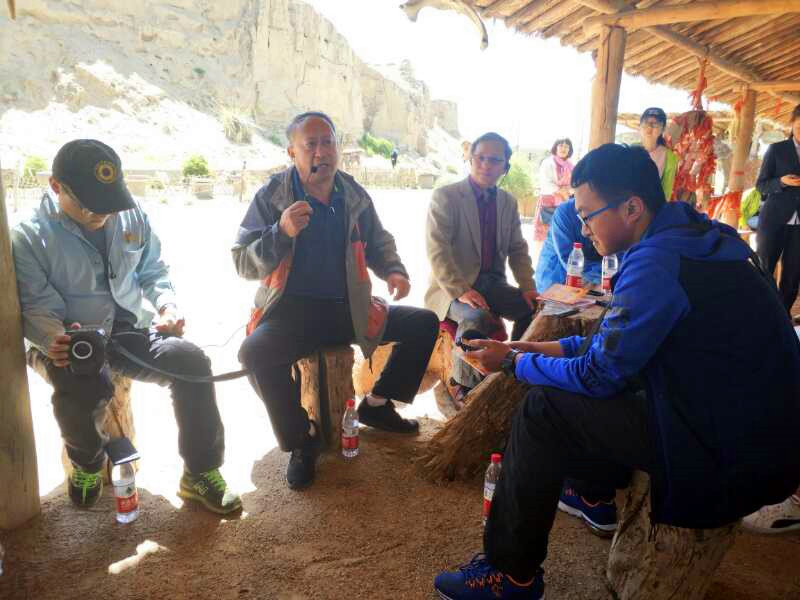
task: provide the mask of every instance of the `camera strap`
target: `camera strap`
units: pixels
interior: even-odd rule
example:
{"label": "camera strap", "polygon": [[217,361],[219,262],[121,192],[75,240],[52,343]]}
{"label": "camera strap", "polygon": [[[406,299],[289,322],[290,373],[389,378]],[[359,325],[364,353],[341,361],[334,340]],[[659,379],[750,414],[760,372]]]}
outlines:
{"label": "camera strap", "polygon": [[113,350],[133,363],[150,371],[182,381],[192,383],[211,383],[231,380],[239,378],[249,374],[249,371],[245,369],[226,373],[220,375],[204,376],[181,374],[166,371],[146,362],[128,350],[121,344],[112,337],[108,340],[108,344]]}

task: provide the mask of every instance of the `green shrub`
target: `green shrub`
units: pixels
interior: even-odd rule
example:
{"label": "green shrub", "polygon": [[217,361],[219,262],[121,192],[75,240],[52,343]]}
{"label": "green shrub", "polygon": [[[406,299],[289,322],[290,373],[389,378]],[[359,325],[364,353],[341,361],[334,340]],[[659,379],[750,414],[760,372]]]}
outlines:
{"label": "green shrub", "polygon": [[38,156],[27,156],[24,165],[21,183],[24,185],[32,185],[37,184],[36,173],[42,171],[48,171],[48,166],[44,159]]}
{"label": "green shrub", "polygon": [[451,174],[456,175],[458,174],[458,170],[453,166],[452,165],[448,165],[446,169],[447,172]]}
{"label": "green shrub", "polygon": [[269,141],[278,146],[282,147],[285,145],[284,144],[281,138],[277,133],[272,133],[268,138]]}
{"label": "green shrub", "polygon": [[229,109],[223,109],[221,117],[223,124],[225,136],[231,142],[239,144],[249,144],[252,140],[252,133],[250,125],[236,113]]}
{"label": "green shrub", "polygon": [[198,176],[205,177],[210,174],[207,161],[202,155],[192,155],[183,165],[182,170],[184,177]]}
{"label": "green shrub", "polygon": [[205,68],[199,67],[195,67],[194,69],[193,67],[193,72],[199,76],[201,78],[205,76],[206,72]]}
{"label": "green shrub", "polygon": [[369,132],[365,132],[361,139],[358,141],[359,146],[365,150],[368,155],[377,154],[389,159],[394,148],[393,144],[389,140],[372,136]]}
{"label": "green shrub", "polygon": [[533,211],[535,207],[535,195],[534,184],[530,172],[530,167],[526,161],[516,161],[512,158],[511,169],[502,179],[498,187],[500,187],[515,197],[518,203],[520,214],[524,216],[533,216]]}

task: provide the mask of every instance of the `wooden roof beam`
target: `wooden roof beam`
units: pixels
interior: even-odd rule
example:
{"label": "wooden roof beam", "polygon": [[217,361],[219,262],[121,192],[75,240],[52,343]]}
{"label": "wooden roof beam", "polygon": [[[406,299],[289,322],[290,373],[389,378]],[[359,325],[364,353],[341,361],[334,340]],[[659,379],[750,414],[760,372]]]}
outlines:
{"label": "wooden roof beam", "polygon": [[800,80],[794,79],[796,80],[788,80],[780,81],[782,80],[770,81],[757,81],[750,84],[750,87],[755,90],[762,91],[800,91]]}
{"label": "wooden roof beam", "polygon": [[588,18],[584,23],[584,28],[588,31],[595,31],[603,25],[623,27],[630,30],[669,24],[721,19],[800,12],[800,0],[708,0],[673,6],[657,6],[645,9],[640,9]]}

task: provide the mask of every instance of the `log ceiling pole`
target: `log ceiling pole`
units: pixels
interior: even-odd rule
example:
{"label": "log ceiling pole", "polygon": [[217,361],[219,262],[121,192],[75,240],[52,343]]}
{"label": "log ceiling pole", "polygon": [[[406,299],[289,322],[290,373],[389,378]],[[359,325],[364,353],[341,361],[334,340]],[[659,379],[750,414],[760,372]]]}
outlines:
{"label": "log ceiling pole", "polygon": [[590,150],[608,142],[614,142],[618,110],[618,105],[627,33],[625,29],[617,27],[603,27],[600,34],[601,40],[595,61],[596,71],[592,86],[591,123],[589,146]]}
{"label": "log ceiling pole", "polygon": [[[684,35],[678,33],[666,26],[659,25],[642,28],[646,31],[673,45],[701,58],[707,58],[709,63],[718,69],[748,84],[759,83],[764,83],[763,78],[752,69],[722,56],[708,47],[694,41]],[[613,14],[618,11],[621,4],[624,8],[626,3],[621,0],[572,0],[580,4],[607,14]],[[784,100],[796,104],[800,103],[800,95],[784,91],[766,90],[771,94]],[[791,0],[796,10],[800,10],[800,0]],[[773,0],[762,0],[758,2],[767,5],[773,4]]]}
{"label": "log ceiling pole", "polygon": [[794,79],[796,80],[772,81],[754,82],[749,86],[753,89],[759,91],[800,91],[800,80]]}
{"label": "log ceiling pole", "polygon": [[800,0],[717,0],[713,1],[702,1],[676,6],[660,6],[587,18],[583,26],[588,31],[595,30],[603,25],[624,27],[629,30],[660,25],[763,15],[769,15],[800,12]]}
{"label": "log ceiling pole", "polygon": [[16,9],[15,0],[7,0],[7,5],[10,17],[12,20],[16,19]]}

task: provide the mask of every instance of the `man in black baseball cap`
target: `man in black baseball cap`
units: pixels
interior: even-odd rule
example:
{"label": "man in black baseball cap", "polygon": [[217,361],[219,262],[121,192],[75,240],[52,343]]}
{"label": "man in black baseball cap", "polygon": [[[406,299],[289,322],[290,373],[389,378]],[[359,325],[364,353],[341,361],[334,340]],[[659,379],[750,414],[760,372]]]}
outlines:
{"label": "man in black baseball cap", "polygon": [[[50,184],[32,218],[18,224],[12,231],[12,245],[25,337],[31,345],[30,362],[43,362],[53,389],[53,408],[73,470],[67,482],[68,495],[78,507],[88,508],[96,504],[102,493],[107,435],[102,427],[102,417],[115,391],[109,371],[114,370],[134,379],[170,386],[179,434],[178,449],[185,463],[178,494],[185,499],[197,501],[213,512],[224,514],[241,509],[241,498],[229,489],[219,470],[224,458],[224,429],[217,406],[214,385],[210,382],[189,383],[175,378],[168,373],[205,377],[211,374],[210,361],[200,348],[183,338],[185,322],[179,310],[166,263],[161,256],[161,244],[144,211],[133,199],[124,182],[120,159],[115,151],[98,140],[80,139],[64,144],[54,159]],[[77,326],[105,331],[116,343],[107,347],[107,362],[95,372],[76,370],[66,329]],[[117,351],[120,346],[139,359],[140,364]],[[148,309],[147,304],[157,309],[157,316]],[[145,368],[141,362],[160,371]]]}
{"label": "man in black baseball cap", "polygon": [[82,208],[99,215],[105,215],[134,208],[136,204],[125,184],[119,156],[111,147],[97,140],[89,139],[78,139],[67,143],[59,150],[54,159],[52,167],[52,176],[59,182],[67,185],[74,199],[78,200]]}

